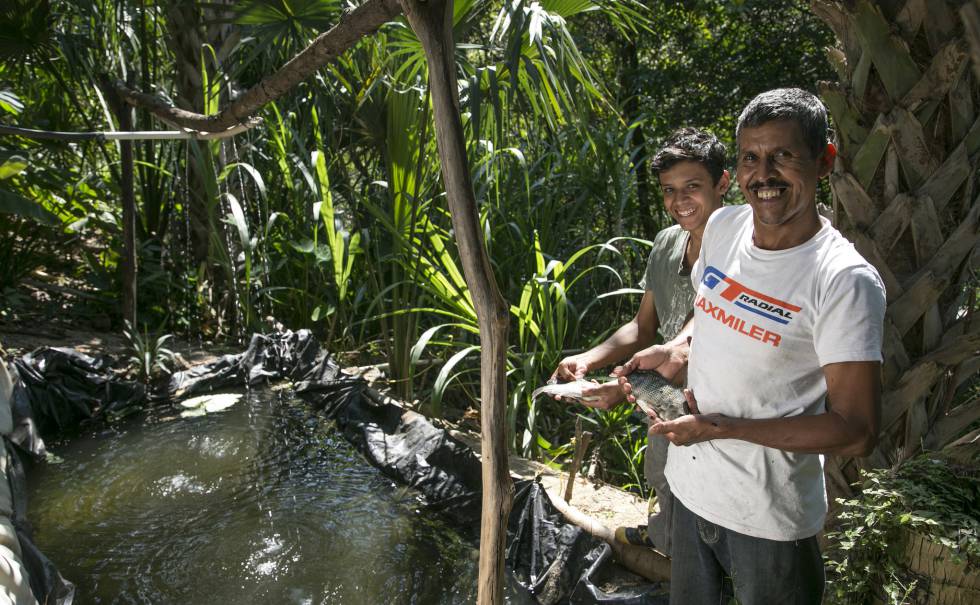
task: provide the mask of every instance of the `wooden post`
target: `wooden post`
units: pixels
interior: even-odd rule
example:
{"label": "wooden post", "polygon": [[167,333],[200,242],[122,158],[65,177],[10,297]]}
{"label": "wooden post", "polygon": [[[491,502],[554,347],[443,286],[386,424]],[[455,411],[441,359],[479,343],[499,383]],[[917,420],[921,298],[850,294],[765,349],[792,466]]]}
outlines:
{"label": "wooden post", "polygon": [[587,431],[583,432],[581,417],[577,417],[576,422],[575,451],[563,497],[566,503],[570,502],[573,493],[574,481],[588,447],[591,441],[592,433]]}
{"label": "wooden post", "polygon": [[452,31],[452,2],[448,0],[399,0],[409,23],[420,40],[426,56],[440,165],[465,278],[474,302],[479,324],[481,343],[481,413],[483,482],[478,601],[481,605],[503,604],[503,577],[506,524],[512,506],[513,485],[509,475],[506,441],[506,383],[505,368],[509,311],[496,283],[483,238],[468,163],[459,106]]}

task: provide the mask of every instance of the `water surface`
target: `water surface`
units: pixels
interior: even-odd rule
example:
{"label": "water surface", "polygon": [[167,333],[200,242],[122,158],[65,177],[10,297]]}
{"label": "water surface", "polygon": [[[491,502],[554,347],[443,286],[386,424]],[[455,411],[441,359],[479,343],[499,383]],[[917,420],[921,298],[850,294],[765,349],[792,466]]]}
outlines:
{"label": "water surface", "polygon": [[[283,391],[252,391],[228,411],[196,418],[137,419],[118,429],[81,436],[50,448],[63,462],[30,468],[30,518],[38,545],[77,588],[77,603],[250,603],[451,604],[476,602],[477,547],[433,513],[427,513],[414,490],[399,486],[372,467],[312,407]],[[510,602],[527,601],[509,586]]]}

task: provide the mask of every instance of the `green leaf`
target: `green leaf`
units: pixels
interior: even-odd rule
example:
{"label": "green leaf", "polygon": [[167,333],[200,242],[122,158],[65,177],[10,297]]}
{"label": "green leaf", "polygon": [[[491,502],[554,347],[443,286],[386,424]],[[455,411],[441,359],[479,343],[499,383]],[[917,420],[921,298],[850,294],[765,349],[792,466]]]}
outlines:
{"label": "green leaf", "polygon": [[313,253],[315,245],[312,239],[305,239],[299,242],[291,241],[290,240],[289,244],[293,249],[297,251],[305,254],[309,254]]}
{"label": "green leaf", "polygon": [[248,224],[243,211],[236,197],[229,193],[224,193],[229,202],[230,212],[228,215],[229,222],[235,227],[239,236],[239,242],[243,250],[246,251],[246,257],[251,249]]}
{"label": "green leaf", "polygon": [[32,219],[39,223],[47,225],[56,225],[60,224],[60,220],[58,216],[52,213],[39,204],[32,201],[17,194],[4,189],[0,189],[0,213],[9,214]]}
{"label": "green leaf", "polygon": [[21,173],[27,168],[28,164],[27,160],[21,156],[14,155],[8,158],[0,167],[0,180],[8,179]]}
{"label": "green leaf", "polygon": [[480,347],[476,345],[472,345],[459,351],[455,354],[443,365],[438,374],[435,381],[431,400],[433,412],[437,414],[441,412],[441,406],[443,397],[446,389],[453,375],[452,372],[456,365],[460,363],[464,358],[474,351],[478,351]]}
{"label": "green leaf", "polygon": [[9,90],[0,90],[0,108],[7,113],[14,115],[18,115],[23,111],[24,105],[16,95]]}

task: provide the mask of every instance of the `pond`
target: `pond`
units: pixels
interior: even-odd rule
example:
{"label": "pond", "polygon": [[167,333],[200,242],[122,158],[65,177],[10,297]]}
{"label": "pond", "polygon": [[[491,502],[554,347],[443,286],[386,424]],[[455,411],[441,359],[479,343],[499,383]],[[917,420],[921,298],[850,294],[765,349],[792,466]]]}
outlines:
{"label": "pond", "polygon": [[[261,390],[248,392],[238,404],[220,413],[192,418],[140,418],[114,430],[80,436],[49,448],[61,461],[29,468],[29,511],[37,545],[77,587],[76,603],[259,603],[443,604],[472,603],[476,600],[478,553],[475,543],[434,514],[428,513],[415,490],[397,485],[368,464],[330,423],[288,391]],[[509,583],[507,591],[510,603],[531,602],[519,587]]]}

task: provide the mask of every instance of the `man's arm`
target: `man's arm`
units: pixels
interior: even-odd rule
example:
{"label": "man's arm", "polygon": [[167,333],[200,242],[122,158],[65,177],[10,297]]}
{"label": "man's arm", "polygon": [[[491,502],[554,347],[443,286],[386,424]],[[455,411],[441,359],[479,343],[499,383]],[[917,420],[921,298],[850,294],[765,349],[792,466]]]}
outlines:
{"label": "man's arm", "polygon": [[654,341],[659,324],[653,292],[647,289],[643,295],[636,316],[629,322],[623,325],[602,343],[582,353],[567,357],[560,362],[552,377],[562,381],[567,381],[583,378],[588,371],[614,363],[632,355]]}
{"label": "man's arm", "polygon": [[872,452],[877,442],[881,413],[880,390],[880,362],[843,362],[822,366],[828,389],[828,412],[818,415],[768,419],[739,419],[716,414],[699,415],[693,394],[686,390],[692,413],[672,421],[655,423],[650,429],[651,433],[662,434],[676,445],[687,445],[713,439],[738,439],[765,446],[793,452],[833,454],[847,456],[867,456]]}

